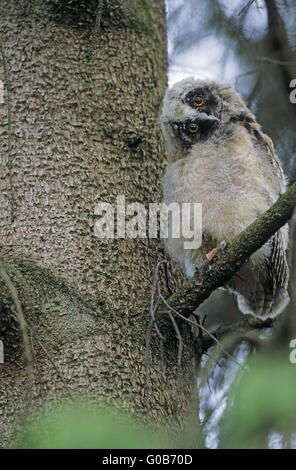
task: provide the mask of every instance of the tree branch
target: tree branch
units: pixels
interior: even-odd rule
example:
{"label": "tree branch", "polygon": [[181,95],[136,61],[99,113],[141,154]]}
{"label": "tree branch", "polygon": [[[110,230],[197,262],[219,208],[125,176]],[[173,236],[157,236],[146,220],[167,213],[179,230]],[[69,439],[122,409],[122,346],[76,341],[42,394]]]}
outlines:
{"label": "tree branch", "polygon": [[290,45],[288,35],[281,17],[275,0],[265,0],[268,19],[268,32],[266,38],[269,44],[269,48],[272,55],[271,59],[274,59],[277,63],[282,79],[284,89],[287,91],[288,95],[290,95],[290,83],[295,75],[295,55],[293,50]]}
{"label": "tree branch", "polygon": [[[212,333],[215,339],[219,341],[227,335],[234,333],[237,335],[240,334],[244,334],[248,331],[272,327],[275,323],[276,319],[272,318],[268,318],[263,320],[256,318],[251,318],[249,316],[243,320],[227,326],[218,328]],[[212,346],[216,345],[218,343],[213,338],[208,335],[206,335],[200,338],[201,344],[201,348],[203,352],[207,350]]]}
{"label": "tree branch", "polygon": [[281,195],[274,205],[272,206],[234,239],[223,253],[219,253],[211,262],[205,264],[195,275],[191,280],[186,283],[182,290],[177,292],[170,297],[167,301],[171,308],[177,311],[187,318],[203,301],[207,299],[214,290],[224,285],[242,266],[247,259],[256,251],[290,219],[296,205],[296,183],[294,183],[285,193]]}

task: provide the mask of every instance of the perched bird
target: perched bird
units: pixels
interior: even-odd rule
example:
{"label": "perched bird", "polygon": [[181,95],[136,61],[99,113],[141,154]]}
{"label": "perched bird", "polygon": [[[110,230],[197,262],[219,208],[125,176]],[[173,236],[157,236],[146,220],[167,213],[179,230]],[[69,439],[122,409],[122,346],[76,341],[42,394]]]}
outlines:
{"label": "perched bird", "polygon": [[[183,237],[173,238],[170,234],[166,242],[166,248],[171,257],[182,265],[188,277],[192,277],[196,269],[204,262],[204,256],[224,241],[228,243],[274,203],[285,188],[286,184],[280,161],[276,155],[271,139],[261,131],[260,126],[241,98],[230,85],[213,81],[188,78],[177,83],[166,91],[160,122],[166,145],[169,162],[164,175],[163,189],[164,203],[202,203],[202,246],[197,249],[184,249],[184,241]],[[230,292],[236,295],[239,308],[241,312],[264,318],[277,316],[289,302],[287,288],[289,276],[286,255],[288,240],[288,229],[287,225],[282,228],[262,247],[249,258],[237,274],[228,282],[227,287]],[[173,222],[172,218],[169,223],[169,233]]]}

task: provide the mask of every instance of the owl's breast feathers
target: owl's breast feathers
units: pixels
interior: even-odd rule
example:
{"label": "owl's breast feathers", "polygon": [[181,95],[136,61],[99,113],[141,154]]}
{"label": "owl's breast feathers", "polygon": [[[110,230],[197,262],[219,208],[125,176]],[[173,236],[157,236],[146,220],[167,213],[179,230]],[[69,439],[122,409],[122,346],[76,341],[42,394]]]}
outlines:
{"label": "owl's breast feathers", "polygon": [[233,126],[232,138],[227,138],[223,141],[211,139],[192,148],[188,156],[170,164],[167,168],[164,179],[164,202],[197,202],[202,204],[203,224],[203,233],[207,234],[213,239],[213,243],[223,240],[229,242],[274,203],[284,188],[284,179],[275,166],[270,165],[268,151],[262,143],[256,144],[252,135],[243,125],[238,123]]}

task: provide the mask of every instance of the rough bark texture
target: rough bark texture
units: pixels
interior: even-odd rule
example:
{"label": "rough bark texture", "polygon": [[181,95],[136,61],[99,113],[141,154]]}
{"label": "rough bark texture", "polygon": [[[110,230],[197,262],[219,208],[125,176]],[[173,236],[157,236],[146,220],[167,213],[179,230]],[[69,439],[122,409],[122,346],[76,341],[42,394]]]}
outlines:
{"label": "rough bark texture", "polygon": [[[30,408],[44,407],[68,394],[100,399],[117,400],[123,406],[138,413],[145,413],[145,334],[153,271],[157,259],[164,257],[160,240],[139,239],[101,240],[94,236],[94,205],[100,201],[115,203],[117,194],[124,194],[127,202],[156,203],[160,198],[160,186],[165,159],[157,122],[166,81],[165,6],[158,0],[149,2],[104,0],[99,30],[94,35],[97,2],[42,0],[28,1],[0,0],[0,78],[4,83],[4,104],[0,104],[1,208],[0,242],[1,266],[14,286],[28,325],[27,333],[34,354],[31,377],[23,353],[23,339],[13,315],[16,304],[4,276],[0,277],[0,339],[4,342],[5,362],[0,365],[0,434],[2,447],[10,446],[19,421]],[[174,340],[166,344],[169,383],[154,375],[150,419],[182,426],[195,395],[196,361],[190,337],[186,342],[182,362],[182,387],[177,386],[176,371],[177,344]],[[180,287],[182,278],[174,272],[175,283]],[[153,354],[157,358],[157,342]]]}

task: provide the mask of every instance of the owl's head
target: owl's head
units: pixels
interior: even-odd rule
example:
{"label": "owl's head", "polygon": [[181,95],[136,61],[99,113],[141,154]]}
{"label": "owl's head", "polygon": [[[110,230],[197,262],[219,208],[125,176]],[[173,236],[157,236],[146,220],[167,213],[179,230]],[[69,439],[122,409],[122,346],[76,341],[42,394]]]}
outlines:
{"label": "owl's head", "polygon": [[232,123],[246,119],[250,122],[256,120],[250,112],[240,97],[233,89],[230,85],[214,81],[200,80],[196,80],[190,77],[176,83],[173,87],[168,89],[165,95],[162,112],[160,119],[161,128],[167,144],[167,151],[170,156],[179,158],[187,154],[193,146],[210,139],[230,131],[230,127]]}

